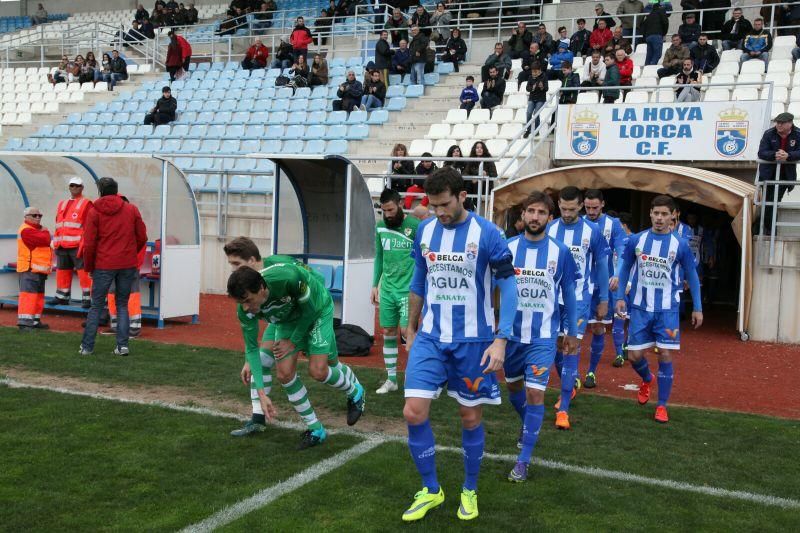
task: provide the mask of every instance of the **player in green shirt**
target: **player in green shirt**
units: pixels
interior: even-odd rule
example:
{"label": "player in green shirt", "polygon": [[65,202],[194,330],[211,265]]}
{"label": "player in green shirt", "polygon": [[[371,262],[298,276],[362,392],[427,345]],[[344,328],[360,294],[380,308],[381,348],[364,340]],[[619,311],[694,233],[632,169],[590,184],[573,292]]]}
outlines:
{"label": "player in green shirt", "polygon": [[[275,357],[278,379],[286,390],[290,400],[301,415],[301,408],[309,406],[307,399],[300,405],[295,403],[298,399],[290,389],[298,380],[296,373],[297,357],[299,352],[307,353],[309,360],[309,373],[314,379],[347,393],[347,424],[354,425],[363,413],[365,402],[365,392],[352,370],[339,362],[333,327],[333,301],[319,276],[301,264],[277,262],[268,266],[259,272],[247,266],[241,267],[232,273],[228,281],[228,294],[238,302],[238,315],[244,336],[246,356],[257,389],[263,389],[262,367],[259,363],[259,320],[264,320],[275,326],[272,330],[272,351]],[[326,432],[318,420],[304,435],[300,448],[313,446],[326,440]]]}
{"label": "player in green shirt", "polygon": [[397,390],[398,323],[404,330],[408,323],[408,303],[409,287],[414,269],[414,261],[410,254],[419,222],[417,218],[404,214],[399,193],[390,189],[384,189],[379,200],[384,218],[377,223],[375,242],[375,257],[371,299],[372,304],[379,307],[379,321],[383,336],[383,357],[389,378],[377,389],[376,394],[384,394]]}

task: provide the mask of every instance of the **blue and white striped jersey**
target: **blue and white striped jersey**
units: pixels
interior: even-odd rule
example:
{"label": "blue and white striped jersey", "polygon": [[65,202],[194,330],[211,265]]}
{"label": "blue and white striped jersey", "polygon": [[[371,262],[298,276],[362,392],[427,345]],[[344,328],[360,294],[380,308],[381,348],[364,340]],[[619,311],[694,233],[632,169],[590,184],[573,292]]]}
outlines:
{"label": "blue and white striped jersey", "polygon": [[548,236],[538,241],[532,241],[521,235],[511,239],[508,245],[512,254],[517,286],[517,308],[512,333],[512,340],[528,344],[537,339],[557,339],[561,324],[558,297],[567,300],[562,292],[567,285],[570,290],[574,306],[574,281],[578,275],[576,266],[569,249],[562,243]]}
{"label": "blue and white striped jersey", "polygon": [[591,222],[580,217],[572,224],[565,224],[561,218],[552,221],[548,226],[547,232],[549,236],[566,245],[571,252],[581,278],[577,280],[576,293],[576,302],[590,301],[594,288],[593,270],[597,268],[601,261],[606,261],[610,250],[598,226]]}
{"label": "blue and white striped jersey", "polygon": [[492,267],[511,260],[511,254],[501,230],[491,222],[470,212],[465,222],[452,226],[443,226],[435,217],[422,222],[418,228],[412,251],[416,271],[410,287],[411,291],[424,297],[424,306],[419,334],[443,342],[466,342],[489,341],[494,338],[494,313],[492,305]]}
{"label": "blue and white striped jersey", "polygon": [[608,257],[608,268],[609,276],[618,276],[619,274],[615,269],[615,257],[621,256],[627,240],[627,235],[619,219],[602,213],[596,221],[591,221],[586,215],[584,218],[596,224],[600,230],[610,249]]}

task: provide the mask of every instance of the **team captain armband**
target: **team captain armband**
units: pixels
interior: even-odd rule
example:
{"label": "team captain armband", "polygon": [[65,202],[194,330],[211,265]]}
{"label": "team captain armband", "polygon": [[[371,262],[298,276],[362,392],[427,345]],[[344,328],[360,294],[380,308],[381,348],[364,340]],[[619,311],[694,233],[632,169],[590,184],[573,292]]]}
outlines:
{"label": "team captain armband", "polygon": [[496,264],[492,264],[492,268],[494,269],[494,277],[497,279],[504,279],[509,277],[514,276],[515,272],[512,262],[512,257],[504,257],[504,258]]}

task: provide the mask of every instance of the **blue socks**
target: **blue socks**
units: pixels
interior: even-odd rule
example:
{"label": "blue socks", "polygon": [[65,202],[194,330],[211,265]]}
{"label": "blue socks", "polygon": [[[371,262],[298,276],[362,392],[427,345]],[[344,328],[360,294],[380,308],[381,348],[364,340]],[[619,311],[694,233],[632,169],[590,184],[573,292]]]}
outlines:
{"label": "blue socks", "polygon": [[624,337],[625,327],[625,320],[615,316],[613,320],[612,332],[612,336],[615,347],[615,354],[619,356],[623,354]]}
{"label": "blue socks", "polygon": [[590,362],[588,372],[595,372],[602,356],[605,344],[605,334],[598,335],[593,333],[591,344]]}
{"label": "blue socks", "polygon": [[560,411],[568,412],[572,394],[575,384],[575,379],[577,376],[579,355],[565,355],[563,359],[563,369],[561,375],[561,402],[559,410]]}
{"label": "blue socks", "polygon": [[468,490],[477,490],[477,484],[484,448],[485,437],[483,425],[481,423],[473,429],[462,429],[462,444],[463,450],[465,475],[464,488]]}
{"label": "blue socks", "polygon": [[524,422],[526,410],[526,392],[524,388],[518,391],[509,393],[509,400],[512,405],[519,415]]}
{"label": "blue socks", "polygon": [[430,494],[434,494],[438,493],[440,489],[436,474],[435,453],[435,445],[434,436],[428,419],[424,423],[417,425],[408,424],[408,443],[411,454],[418,470],[422,477],[423,485],[428,488]]}
{"label": "blue socks", "polygon": [[648,362],[645,356],[639,361],[632,364],[633,369],[641,376],[644,382],[651,382],[651,374]]}
{"label": "blue socks", "polygon": [[660,362],[657,379],[658,385],[658,405],[662,406],[666,405],[670,395],[673,382],[673,363]]}
{"label": "blue socks", "polygon": [[518,457],[519,462],[529,463],[543,422],[545,408],[543,404],[538,405],[526,405],[523,428],[522,447]]}
{"label": "blue socks", "polygon": [[562,375],[564,355],[561,351],[557,351],[555,357],[554,362],[558,375],[560,376]]}

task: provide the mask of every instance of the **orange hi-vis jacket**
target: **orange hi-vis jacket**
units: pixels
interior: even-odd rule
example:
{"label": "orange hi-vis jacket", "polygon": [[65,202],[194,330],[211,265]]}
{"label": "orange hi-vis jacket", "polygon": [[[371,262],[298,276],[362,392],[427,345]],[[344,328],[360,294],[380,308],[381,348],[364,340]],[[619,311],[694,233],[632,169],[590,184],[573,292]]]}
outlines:
{"label": "orange hi-vis jacket", "polygon": [[22,235],[23,230],[30,228],[36,230],[37,228],[27,223],[23,223],[18,230],[18,235],[17,242],[18,246],[17,265],[17,272],[21,273],[30,271],[31,272],[41,274],[49,274],[52,270],[52,250],[50,246],[38,246],[31,249],[23,242]]}
{"label": "orange hi-vis jacket", "polygon": [[74,199],[71,198],[60,201],[57,207],[56,214],[55,232],[53,240],[53,244],[55,248],[78,248],[83,234],[83,226],[88,208],[91,204],[90,200],[81,196]]}

